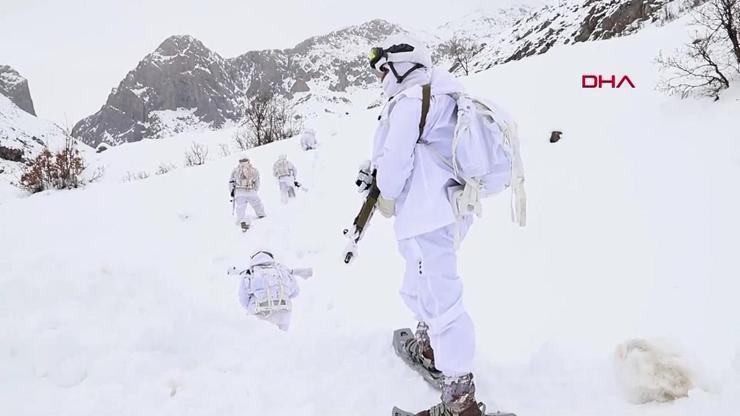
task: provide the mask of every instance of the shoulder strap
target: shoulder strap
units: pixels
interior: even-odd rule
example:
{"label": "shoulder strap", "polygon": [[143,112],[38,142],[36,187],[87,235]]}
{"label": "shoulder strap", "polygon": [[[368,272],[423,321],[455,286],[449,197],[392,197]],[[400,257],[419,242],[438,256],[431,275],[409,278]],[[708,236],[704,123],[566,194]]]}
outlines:
{"label": "shoulder strap", "polygon": [[431,99],[431,84],[425,84],[422,88],[422,102],[421,117],[419,127],[419,134],[417,142],[421,142],[423,133],[427,118],[430,107]]}

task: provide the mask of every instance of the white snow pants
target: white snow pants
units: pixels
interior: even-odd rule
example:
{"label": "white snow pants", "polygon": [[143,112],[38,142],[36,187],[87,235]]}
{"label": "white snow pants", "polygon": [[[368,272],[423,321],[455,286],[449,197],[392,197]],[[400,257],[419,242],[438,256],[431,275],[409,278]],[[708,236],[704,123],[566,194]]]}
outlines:
{"label": "white snow pants", "polygon": [[287,311],[277,311],[272,313],[268,316],[257,316],[261,319],[269,322],[277,326],[280,330],[284,331],[288,331],[290,323],[291,315],[291,311]]}
{"label": "white snow pants", "polygon": [[286,204],[289,198],[294,198],[296,194],[295,193],[295,178],[291,175],[289,176],[285,176],[278,178],[279,182],[281,197],[281,203]]}
{"label": "white snow pants", "polygon": [[260,217],[266,216],[265,215],[263,204],[256,191],[252,191],[236,190],[234,198],[235,209],[235,213],[238,223],[245,222],[250,225],[250,220],[246,213],[247,207],[251,204],[256,214]]}
{"label": "white snow pants", "polygon": [[427,323],[432,347],[434,351],[435,365],[445,376],[455,377],[472,372],[475,349],[475,335],[473,323],[463,304],[463,284],[457,273],[457,259],[455,243],[459,225],[460,242],[469,228],[473,217],[468,216],[456,224],[452,224],[428,233],[399,241],[399,249],[406,262],[405,276],[400,293],[405,303],[415,315],[416,319]]}

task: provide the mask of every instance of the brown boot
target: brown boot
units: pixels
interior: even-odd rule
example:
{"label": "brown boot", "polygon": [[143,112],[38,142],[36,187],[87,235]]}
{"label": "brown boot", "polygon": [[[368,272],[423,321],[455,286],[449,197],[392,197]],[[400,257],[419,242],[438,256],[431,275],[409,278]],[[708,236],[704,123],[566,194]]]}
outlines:
{"label": "brown boot", "polygon": [[475,386],[472,373],[455,378],[445,377],[441,399],[441,403],[434,406],[427,410],[417,413],[417,416],[483,416],[485,411],[485,405],[476,402],[475,397]]}
{"label": "brown boot", "polygon": [[434,365],[434,354],[432,349],[428,332],[428,325],[424,322],[419,322],[415,334],[414,338],[408,340],[404,347],[409,357],[416,362],[421,365],[429,371],[438,372]]}

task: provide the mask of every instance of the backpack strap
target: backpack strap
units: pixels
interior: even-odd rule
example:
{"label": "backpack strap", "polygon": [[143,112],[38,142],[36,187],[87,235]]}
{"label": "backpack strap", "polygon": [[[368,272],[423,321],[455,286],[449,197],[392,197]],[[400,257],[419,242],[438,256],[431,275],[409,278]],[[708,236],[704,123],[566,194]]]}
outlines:
{"label": "backpack strap", "polygon": [[430,107],[431,101],[431,84],[426,84],[422,86],[422,102],[421,117],[419,127],[419,134],[418,138],[417,143],[421,143],[423,133]]}

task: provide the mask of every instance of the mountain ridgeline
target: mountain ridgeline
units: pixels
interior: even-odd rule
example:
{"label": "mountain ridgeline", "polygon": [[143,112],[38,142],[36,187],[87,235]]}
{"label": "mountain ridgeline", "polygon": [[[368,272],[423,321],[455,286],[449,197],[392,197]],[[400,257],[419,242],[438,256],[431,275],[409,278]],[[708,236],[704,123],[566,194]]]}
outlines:
{"label": "mountain ridgeline", "polygon": [[[72,135],[93,146],[103,143],[114,145],[167,136],[168,124],[187,117],[188,121],[218,129],[229,121],[240,121],[248,99],[263,94],[275,94],[297,104],[313,100],[324,103],[347,103],[352,90],[367,87],[376,81],[367,64],[366,53],[370,47],[379,45],[390,35],[409,32],[401,26],[382,20],[373,20],[366,23],[310,38],[290,49],[253,51],[233,58],[224,58],[191,36],[171,36],[139,63],[110,94],[106,103],[98,112],[80,121],[73,127]],[[661,20],[668,0],[580,0],[535,9],[519,6],[490,13],[475,13],[441,27],[433,34],[417,33],[434,51],[438,64],[455,69],[454,60],[444,46],[454,37],[470,37],[480,46],[469,67],[475,73],[495,65],[543,53],[555,46],[602,39],[633,33],[647,23]]]}

